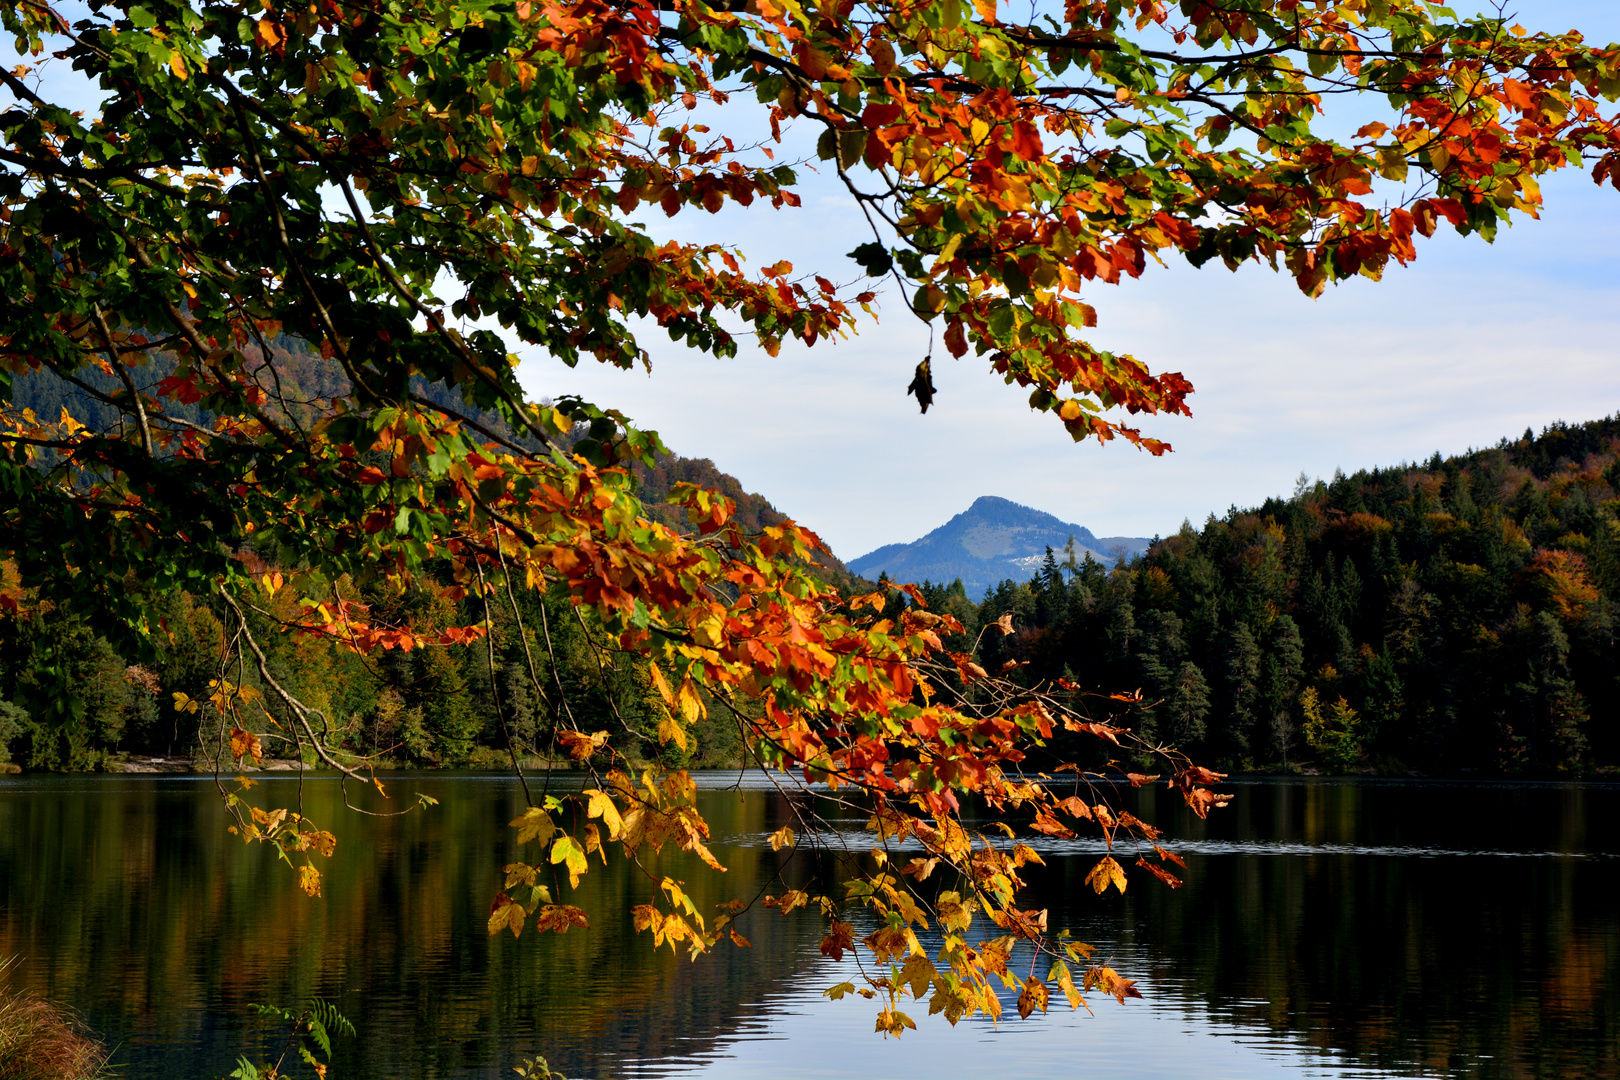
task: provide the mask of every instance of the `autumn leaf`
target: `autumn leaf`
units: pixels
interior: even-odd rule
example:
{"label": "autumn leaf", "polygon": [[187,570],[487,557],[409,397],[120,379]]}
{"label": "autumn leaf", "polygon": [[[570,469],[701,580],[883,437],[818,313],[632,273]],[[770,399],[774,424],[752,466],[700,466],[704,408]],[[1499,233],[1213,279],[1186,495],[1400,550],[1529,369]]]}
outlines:
{"label": "autumn leaf", "polygon": [[303,864],[298,867],[296,872],[299,887],[310,897],[321,897],[321,876],[319,872],[313,865]]}
{"label": "autumn leaf", "polygon": [[557,830],[554,821],[546,811],[537,807],[529,807],[522,815],[511,820],[509,826],[518,830],[517,841],[520,844],[534,840],[546,845]]}
{"label": "autumn leaf", "polygon": [[908,1015],[886,1007],[878,1016],[876,1023],[875,1031],[883,1034],[887,1037],[892,1035],[898,1038],[905,1029],[916,1030],[916,1024]]}
{"label": "autumn leaf", "polygon": [[790,890],[779,897],[768,895],[764,898],[763,903],[765,907],[779,909],[780,914],[786,915],[798,908],[806,905],[810,898],[808,894],[799,890]]}
{"label": "autumn leaf", "polygon": [[548,905],[540,908],[536,925],[537,931],[564,934],[572,927],[589,929],[588,915],[580,908],[570,905]]}
{"label": "autumn leaf", "polygon": [[590,734],[569,730],[563,730],[556,733],[557,739],[575,760],[582,761],[589,759],[596,751],[606,744],[609,732],[601,731]]}
{"label": "autumn leaf", "polygon": [[1147,871],[1162,882],[1172,888],[1178,888],[1184,883],[1161,866],[1149,862],[1144,858],[1139,858],[1136,863],[1137,866]]}
{"label": "autumn leaf", "polygon": [[911,996],[916,1000],[922,1000],[926,995],[930,986],[938,976],[938,971],[925,954],[919,952],[909,955],[901,971],[900,981],[908,986]]}
{"label": "autumn leaf", "polygon": [[853,949],[853,928],[850,924],[834,920],[828,933],[820,942],[820,953],[836,961],[840,961],[846,951]]}
{"label": "autumn leaf", "polygon": [[1076,1009],[1085,1003],[1083,997],[1073,981],[1072,974],[1066,963],[1060,960],[1054,962],[1047,977],[1049,981],[1055,982],[1063,992],[1072,1009]]}
{"label": "autumn leaf", "polygon": [[792,848],[795,843],[795,833],[791,827],[785,825],[771,834],[768,839],[772,851],[780,851],[786,848]]}
{"label": "autumn leaf", "polygon": [[577,888],[579,879],[588,869],[586,853],[580,843],[571,836],[565,834],[558,837],[552,845],[549,860],[553,865],[564,865],[569,877],[571,887]]}
{"label": "autumn leaf", "polygon": [[1111,884],[1122,893],[1126,890],[1126,878],[1124,870],[1111,856],[1107,856],[1097,863],[1088,874],[1085,880],[1098,895],[1102,894]]}
{"label": "autumn leaf", "polygon": [[1047,1012],[1048,1000],[1048,990],[1044,982],[1038,979],[1031,977],[1024,981],[1017,1002],[1017,1008],[1021,1019],[1027,1019],[1037,1007],[1042,1013]]}
{"label": "autumn leaf", "polygon": [[496,895],[486,926],[489,936],[494,936],[504,929],[510,929],[514,937],[520,936],[527,913],[524,907],[511,900],[504,891]]}
{"label": "autumn leaf", "polygon": [[666,705],[673,706],[675,702],[675,697],[666,679],[657,664],[649,662],[648,667],[649,675],[653,685]]}
{"label": "autumn leaf", "polygon": [[658,720],[656,732],[660,744],[675,743],[678,749],[685,752],[688,748],[688,739],[685,729],[673,715],[666,711]]}
{"label": "autumn leaf", "polygon": [[230,744],[233,755],[240,764],[245,755],[251,757],[255,764],[259,764],[262,758],[262,747],[259,737],[243,729],[233,728],[230,733]]}
{"label": "autumn leaf", "polygon": [[1185,870],[1187,864],[1179,855],[1174,852],[1161,847],[1157,845],[1153,845],[1153,849],[1162,861],[1172,862]]}
{"label": "autumn leaf", "polygon": [[623,830],[623,822],[617,806],[609,794],[601,790],[587,789],[581,793],[588,801],[588,817],[593,819],[601,818],[608,831],[609,839],[618,840]]}
{"label": "autumn leaf", "polygon": [[1142,998],[1141,994],[1135,987],[1134,980],[1126,979],[1109,967],[1097,965],[1089,969],[1084,978],[1084,989],[1097,988],[1113,996],[1122,1004],[1127,997]]}

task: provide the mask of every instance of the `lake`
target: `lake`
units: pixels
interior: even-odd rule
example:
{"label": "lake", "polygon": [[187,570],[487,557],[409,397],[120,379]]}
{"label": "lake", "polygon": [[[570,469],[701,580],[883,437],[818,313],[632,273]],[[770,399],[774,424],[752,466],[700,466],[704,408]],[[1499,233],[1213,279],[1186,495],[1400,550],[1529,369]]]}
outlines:
{"label": "lake", "polygon": [[[219,797],[208,777],[0,776],[0,954],[23,957],[13,981],[76,1008],[115,1051],[129,1080],[216,1078],[280,1041],[249,1003],[296,1004],[314,994],[333,1000],[359,1030],[337,1046],[333,1080],[507,1077],[523,1057],[543,1053],[568,1078],[1052,1077],[1620,1077],[1620,785],[1296,780],[1229,782],[1235,803],[1201,823],[1159,787],[1124,794],[1132,812],[1165,828],[1190,867],[1177,892],[1134,877],[1126,895],[1095,896],[1081,880],[1102,849],[1096,841],[1032,842],[1045,858],[1023,899],[1090,942],[1146,995],[1123,1006],[1094,993],[1091,1015],[1056,998],[1050,1015],[950,1025],[912,1006],[919,1028],[898,1041],[873,1034],[876,1002],[821,996],[854,969],[819,957],[820,917],[755,909],[739,921],[753,949],[726,948],[694,963],[633,933],[627,909],[650,898],[652,885],[615,853],[566,898],[590,911],[592,928],[561,935],[486,936],[485,923],[502,865],[523,856],[505,823],[523,809],[522,790],[509,776],[405,772],[386,778],[396,806],[420,790],[441,804],[397,819],[345,813],[333,778],[303,780],[305,813],[340,837],[320,899],[307,899],[271,852],[228,836]],[[657,870],[685,879],[701,908],[835,872],[837,846],[871,847],[856,815],[819,798],[829,849],[785,868],[764,837],[792,819],[790,803],[759,776],[699,774],[723,876],[666,856]],[[297,779],[261,773],[262,788],[280,806],[296,798]],[[385,806],[374,793],[356,797],[369,810]]]}

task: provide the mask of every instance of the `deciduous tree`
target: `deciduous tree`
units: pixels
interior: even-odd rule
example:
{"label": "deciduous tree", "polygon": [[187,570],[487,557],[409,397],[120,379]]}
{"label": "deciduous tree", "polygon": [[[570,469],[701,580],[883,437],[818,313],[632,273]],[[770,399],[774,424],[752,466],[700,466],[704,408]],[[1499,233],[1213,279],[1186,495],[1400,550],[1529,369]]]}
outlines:
{"label": "deciduous tree", "polygon": [[[1187,380],[1087,344],[1092,286],[1142,275],[1162,257],[1285,267],[1308,296],[1355,274],[1376,278],[1443,226],[1487,239],[1512,215],[1536,215],[1543,175],[1570,166],[1615,181],[1620,52],[1412,0],[1073,0],[1029,13],[990,1],[419,0],[93,1],[76,23],[41,0],[6,0],[0,21],[41,64],[0,73],[12,101],[0,115],[0,373],[48,370],[111,409],[109,423],[0,411],[0,540],[28,591],[10,606],[49,604],[129,639],[168,632],[152,615],[173,592],[213,593],[226,616],[225,645],[260,673],[268,699],[223,673],[186,700],[240,759],[262,753],[253,718],[269,703],[304,747],[354,777],[358,766],[326,745],[327,719],[275,680],[251,616],[369,650],[479,646],[515,589],[562,589],[594,647],[639,654],[662,713],[657,737],[679,747],[706,712],[722,710],[760,763],[861,793],[878,837],[921,840],[909,883],[882,864],[828,912],[827,955],[855,948],[840,902],[875,908],[884,927],[859,946],[904,976],[887,980],[880,1031],[904,1031],[903,997],[924,998],[951,1019],[999,1007],[992,979],[1018,985],[1021,1014],[1095,987],[1124,998],[1131,983],[1056,936],[1014,900],[1031,848],[969,836],[958,819],[967,797],[1055,837],[1100,827],[1112,848],[1087,879],[1097,891],[1126,887],[1126,863],[1173,882],[1154,828],[1114,809],[1089,775],[1069,794],[1020,771],[1027,752],[1066,728],[1116,745],[1126,733],[1078,715],[1064,685],[1019,690],[941,645],[958,624],[890,594],[842,597],[816,571],[817,537],[792,522],[744,536],[722,495],[677,485],[690,532],[649,521],[624,466],[661,448],[616,413],[582,401],[525,402],[511,352],[521,342],[560,362],[644,363],[638,319],[717,356],[850,334],[884,285],[958,357],[973,352],[1077,438],[1124,439],[1161,454],[1130,416],[1187,412]],[[577,878],[594,848],[681,846],[716,866],[687,776],[616,771],[610,733],[564,729],[559,750],[603,771],[580,800],[588,825],[538,803],[517,824],[542,853],[510,869],[490,927],[565,932],[588,917],[537,884],[540,864]],[[840,287],[837,267],[796,268],[766,249],[746,271],[739,253],[699,241],[659,240],[639,221],[759,203],[789,212],[803,162],[783,160],[797,126],[871,234],[851,254],[872,280]],[[483,604],[484,618],[469,626],[389,625],[357,604],[344,581],[431,582]],[[232,793],[241,833],[277,845],[313,893],[332,833]],[[667,877],[635,919],[657,942],[704,951],[725,939],[729,914],[704,913]],[[309,343],[341,373],[321,401],[290,400],[270,358],[282,334]],[[1169,779],[1201,814],[1217,801],[1206,772],[1161,749]],[[1052,968],[1020,980],[1005,963],[1021,939],[1053,953]],[[295,618],[275,617],[266,597],[286,587],[301,600]],[[103,99],[89,115],[68,107],[76,78]],[[252,573],[237,553],[250,542],[279,569]],[[423,391],[436,382],[456,390],[465,410]],[[937,952],[918,943],[919,924],[944,934]],[[1334,135],[1320,121],[1329,97],[1339,104]],[[995,936],[969,949],[976,919]]]}

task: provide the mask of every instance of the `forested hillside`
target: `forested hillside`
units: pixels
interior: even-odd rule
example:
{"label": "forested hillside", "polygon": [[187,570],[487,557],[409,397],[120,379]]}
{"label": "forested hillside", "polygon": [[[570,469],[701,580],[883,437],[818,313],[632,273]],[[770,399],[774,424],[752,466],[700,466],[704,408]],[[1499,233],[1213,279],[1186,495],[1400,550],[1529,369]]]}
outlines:
{"label": "forested hillside", "polygon": [[[506,761],[507,728],[520,754],[549,755],[557,750],[549,737],[559,715],[568,715],[583,729],[618,731],[620,744],[681,763],[735,764],[741,751],[734,731],[716,714],[697,725],[694,745],[660,747],[646,664],[590,640],[562,594],[540,597],[527,591],[491,602],[494,658],[483,641],[357,656],[327,638],[279,630],[308,617],[286,590],[263,602],[258,638],[269,643],[272,675],[319,709],[350,752],[376,755],[380,764],[497,765]],[[221,677],[258,687],[252,668],[217,670],[224,628],[210,596],[175,595],[151,619],[161,630],[147,645],[109,642],[84,623],[33,603],[8,564],[0,571],[0,760],[42,769],[87,770],[124,756],[188,757],[200,751],[198,716],[176,711],[174,693],[206,699],[210,681]],[[652,516],[679,530],[690,530],[682,509],[664,502],[677,483],[688,482],[724,492],[736,502],[736,519],[748,532],[779,523],[785,516],[708,460],[661,453],[652,467],[634,465],[639,492]],[[289,337],[271,341],[272,365],[250,356],[273,411],[308,427],[348,385],[340,370]],[[455,588],[447,573],[439,588],[399,591],[382,582],[337,584],[342,600],[365,602],[382,625],[410,624],[430,638],[443,630],[483,624],[484,607]],[[105,399],[123,391],[115,377],[90,370],[77,386],[44,371],[14,378],[13,402],[52,418],[64,410],[87,427],[104,431],[121,416]],[[514,440],[498,415],[475,410],[441,385],[418,383],[414,392]],[[247,548],[237,554],[259,573],[297,569],[278,565],[275,551]],[[143,390],[174,372],[173,361],[159,355],[136,372]],[[267,718],[260,733],[268,755],[297,756]],[[201,403],[189,406],[185,419],[205,426],[213,421]],[[842,564],[828,555],[823,561],[834,580],[850,581]],[[625,743],[624,729],[644,738]],[[571,442],[589,437],[582,426]]]}
{"label": "forested hillside", "polygon": [[[956,614],[968,629],[953,645],[971,649],[980,629],[1010,611],[1016,633],[982,635],[980,663],[1031,682],[1066,677],[1088,690],[1141,692],[1140,704],[1116,704],[1122,721],[1207,761],[1235,769],[1568,775],[1613,765],[1620,757],[1620,673],[1613,636],[1620,572],[1620,416],[1579,426],[1561,425],[1467,455],[1300,484],[1292,496],[1183,528],[1126,565],[1106,566],[1079,548],[1049,550],[1033,581],[1003,580],[977,602],[962,585],[923,584],[930,607]],[[272,672],[321,709],[349,749],[389,763],[496,764],[505,753],[504,723],[522,752],[547,754],[556,717],[569,713],[586,730],[636,731],[642,752],[702,764],[735,763],[741,748],[717,712],[698,726],[694,745],[659,747],[646,666],[590,642],[563,597],[524,594],[492,605],[494,658],[483,643],[356,656],[324,638],[273,631],[303,616],[284,592],[265,603],[261,640],[273,640]],[[0,620],[0,754],[36,768],[95,768],[114,754],[190,755],[198,748],[197,718],[175,712],[173,693],[201,696],[213,678],[223,628],[207,597],[175,597],[157,617],[161,632],[146,652],[116,648],[89,627],[32,604],[8,571],[0,590],[18,613]],[[384,583],[339,583],[344,598],[370,604],[376,620],[433,631],[482,623],[484,608],[443,581],[443,589],[393,590]],[[652,512],[681,524],[662,498],[682,480],[726,491],[750,531],[782,520],[775,508],[707,461],[668,456],[636,474]],[[267,371],[292,408],[318,412],[332,373],[320,358],[292,349]],[[33,375],[16,381],[17,403],[98,421],[93,392],[116,393],[115,386],[70,387]],[[257,570],[276,570],[273,551],[241,551]],[[269,753],[290,753],[267,720],[264,733]],[[427,385],[418,391],[460,410],[464,404]],[[837,581],[862,589],[835,560],[828,563]]]}
{"label": "forested hillside", "polygon": [[1620,755],[1615,617],[1620,591],[1620,416],[1581,425],[1560,425],[1466,455],[1299,484],[1293,496],[1182,528],[1123,569],[1051,555],[1033,582],[1004,581],[977,605],[960,588],[926,585],[930,605],[955,612],[973,633],[1010,610],[1017,633],[984,635],[981,660],[991,671],[1012,660],[1029,681],[1068,676],[1088,689],[1141,691],[1142,703],[1125,709],[1124,722],[1228,767],[1562,775],[1613,764]]}

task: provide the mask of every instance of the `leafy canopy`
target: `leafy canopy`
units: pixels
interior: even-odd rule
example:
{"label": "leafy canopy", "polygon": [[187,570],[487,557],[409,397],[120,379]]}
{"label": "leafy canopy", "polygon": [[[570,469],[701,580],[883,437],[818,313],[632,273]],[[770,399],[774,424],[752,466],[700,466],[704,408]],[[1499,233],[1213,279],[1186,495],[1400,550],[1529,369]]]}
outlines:
{"label": "leafy canopy", "polygon": [[[904,976],[883,980],[885,1033],[913,1025],[895,1006],[902,991],[955,1018],[997,1006],[990,977],[1017,982],[1020,1012],[1047,1007],[1047,981],[1080,1000],[1065,962],[1083,957],[1013,901],[1030,849],[967,835],[956,818],[966,793],[1059,836],[1083,826],[1149,843],[1155,833],[1080,785],[1065,799],[1020,774],[1026,751],[1065,729],[1117,743],[1123,733],[1079,716],[1066,686],[1019,691],[941,645],[951,622],[877,594],[848,604],[812,567],[819,540],[791,522],[744,537],[722,496],[681,487],[694,531],[682,534],[646,519],[623,464],[659,450],[658,438],[587,402],[526,403],[510,350],[518,341],[564,363],[646,361],[632,327],[645,318],[692,347],[725,357],[749,334],[767,351],[851,333],[881,284],[835,281],[703,243],[656,240],[638,220],[758,202],[789,211],[802,163],[775,157],[794,124],[814,132],[818,166],[846,184],[862,236],[851,257],[934,327],[955,357],[972,350],[1077,438],[1122,436],[1157,454],[1169,448],[1129,427],[1129,415],[1186,412],[1187,381],[1086,344],[1088,283],[1143,275],[1151,258],[1285,266],[1306,293],[1410,259],[1441,224],[1488,238],[1516,213],[1536,215],[1542,174],[1572,165],[1615,180],[1620,52],[1413,0],[1075,0],[1023,10],[989,0],[759,0],[711,5],[700,0],[364,0],[96,3],[73,24],[41,0],[6,0],[0,17],[23,51],[69,65],[105,98],[96,116],[50,100],[72,82],[25,66],[0,76],[12,100],[0,119],[0,379],[45,368],[119,410],[121,424],[92,431],[73,419],[0,409],[0,542],[32,596],[140,638],[155,594],[213,591],[293,732],[332,765],[354,771],[321,740],[324,719],[275,686],[244,612],[283,578],[251,579],[237,550],[269,551],[305,602],[293,632],[330,635],[363,650],[421,645],[409,626],[377,626],[341,589],[350,580],[428,581],[486,604],[483,625],[447,630],[439,644],[477,646],[489,607],[516,588],[565,589],[598,644],[643,656],[667,716],[659,737],[678,744],[705,709],[728,709],[759,762],[864,791],[879,838],[917,837],[928,852],[908,886],[881,867],[844,900],[876,908],[888,929],[863,944]],[[585,827],[565,829],[540,805],[519,826],[573,882],[601,846],[675,843],[715,864],[685,776],[598,776]],[[730,915],[706,922],[667,878],[635,918],[661,942],[710,948]],[[344,390],[323,401],[289,401],[269,358],[290,337],[341,368]],[[515,865],[490,924],[519,931],[529,908],[555,933],[586,919]],[[1058,959],[1046,980],[1010,976],[1004,960],[1015,940],[1035,941]],[[1212,804],[1211,775],[1162,750],[1174,782],[1201,813]],[[608,733],[568,732],[558,748],[592,764],[617,761]],[[311,833],[295,826],[240,818],[244,831],[304,851]],[[825,899],[830,957],[855,946],[837,903]],[[240,694],[212,705],[254,752]],[[1007,933],[975,951],[964,944],[976,911]],[[1112,854],[1087,878],[1099,892],[1127,881]],[[1124,997],[1130,984],[1095,966],[1079,981]],[[929,895],[930,859],[942,860],[960,879]],[[912,926],[938,926],[945,945],[930,961]],[[422,390],[438,381],[460,392],[466,414]],[[1166,852],[1135,864],[1167,879]]]}

